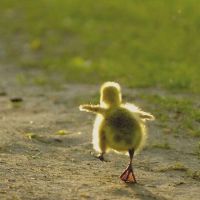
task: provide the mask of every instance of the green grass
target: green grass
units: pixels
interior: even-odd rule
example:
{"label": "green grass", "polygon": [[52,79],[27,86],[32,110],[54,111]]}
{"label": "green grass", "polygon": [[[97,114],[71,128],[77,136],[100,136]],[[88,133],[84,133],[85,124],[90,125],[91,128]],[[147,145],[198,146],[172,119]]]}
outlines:
{"label": "green grass", "polygon": [[158,94],[156,95],[142,95],[141,93],[140,98],[154,106],[155,107],[151,108],[151,112],[155,114],[156,119],[159,123],[159,126],[161,126],[166,134],[174,134],[179,136],[184,134],[186,133],[190,135],[195,137],[199,137],[200,135],[199,122],[200,124],[200,110],[196,108],[199,106],[193,100],[195,99],[191,99],[190,96],[180,97],[164,96]]}
{"label": "green grass", "polygon": [[165,143],[159,143],[157,142],[152,144],[152,148],[166,149],[171,149],[170,145],[169,145],[168,141],[163,142]]}
{"label": "green grass", "polygon": [[174,171],[188,171],[188,168],[184,166],[184,164],[179,162],[175,162],[177,163],[174,163],[170,165],[162,167],[157,171],[163,172],[170,171],[176,170]]}
{"label": "green grass", "polygon": [[0,56],[1,62],[29,68],[38,68],[43,69],[47,72],[59,73],[62,74],[67,82],[94,83],[98,83],[107,80],[112,80],[117,81],[129,87],[159,87],[176,91],[182,90],[190,92],[200,92],[200,83],[199,79],[200,69],[200,59],[199,55],[200,49],[200,42],[199,37],[200,25],[199,21],[200,15],[200,5],[198,0],[156,0],[152,1],[146,0],[129,0],[125,1],[119,0],[111,1],[103,0],[98,2],[90,0],[80,1],[82,0],[47,0],[33,1],[1,0],[0,13],[0,44],[3,50]]}

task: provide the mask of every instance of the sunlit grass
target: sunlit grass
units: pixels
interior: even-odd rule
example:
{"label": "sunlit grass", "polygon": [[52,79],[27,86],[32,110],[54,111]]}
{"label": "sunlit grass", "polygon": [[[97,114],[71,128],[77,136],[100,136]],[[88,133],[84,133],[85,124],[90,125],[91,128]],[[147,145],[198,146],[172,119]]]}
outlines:
{"label": "sunlit grass", "polygon": [[153,143],[152,146],[153,148],[166,149],[171,149],[170,145],[169,145],[168,141],[163,142],[165,143],[160,143],[156,142],[158,143]]}
{"label": "sunlit grass", "polygon": [[170,165],[162,167],[159,169],[160,172],[173,171],[173,170],[178,171],[188,171],[188,169],[184,164],[180,162],[175,162],[177,163],[174,163]]}
{"label": "sunlit grass", "polygon": [[154,113],[159,124],[163,129],[163,131],[168,133],[169,134],[182,135],[186,133],[195,137],[199,137],[200,136],[199,132],[200,112],[198,108],[197,110],[197,105],[193,100],[195,99],[190,99],[190,97],[185,98],[183,97],[173,97],[165,95],[161,95],[157,94],[159,95],[140,95],[140,98],[144,100],[149,103],[150,102],[154,107],[152,111],[152,113]]}
{"label": "sunlit grass", "polygon": [[104,0],[98,3],[90,0],[82,1],[78,0],[60,1],[52,0],[30,1],[2,0],[0,10],[1,14],[0,23],[0,42],[3,49],[3,54],[1,54],[1,62],[8,63],[29,68],[38,68],[55,73],[60,73],[67,82],[99,83],[108,80],[117,81],[130,87],[163,87],[172,90],[179,91],[181,90],[193,92],[200,92],[200,86],[199,77],[200,71],[200,58],[198,54],[200,50],[199,31],[199,9],[200,5],[197,0],[186,1],[188,0],[164,1],[160,0],[150,1],[129,0],[125,2],[120,0],[112,1],[108,1]]}

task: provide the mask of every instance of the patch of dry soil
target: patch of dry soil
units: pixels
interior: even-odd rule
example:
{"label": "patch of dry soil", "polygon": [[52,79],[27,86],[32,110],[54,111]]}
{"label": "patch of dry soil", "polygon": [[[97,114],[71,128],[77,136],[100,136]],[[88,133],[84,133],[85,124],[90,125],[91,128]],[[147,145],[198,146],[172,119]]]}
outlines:
{"label": "patch of dry soil", "polygon": [[[92,123],[95,116],[88,114],[79,112],[78,107],[80,103],[88,103],[81,100],[90,96],[95,95],[98,91],[98,86],[82,85],[63,85],[62,89],[56,90],[48,86],[43,86],[23,85],[18,84],[15,77],[19,70],[11,67],[6,67],[0,66],[0,152],[0,200],[14,199],[33,200],[51,200],[94,199],[104,200],[109,199],[140,199],[145,200],[158,199],[195,200],[200,199],[200,186],[199,179],[195,177],[195,171],[200,169],[200,164],[198,155],[194,153],[197,143],[197,139],[189,137],[187,135],[177,138],[170,135],[164,135],[161,126],[156,122],[149,124],[149,137],[146,148],[138,155],[134,159],[135,174],[138,180],[138,184],[126,184],[120,181],[119,176],[129,162],[127,156],[110,153],[106,158],[111,162],[101,162],[95,158],[91,143],[91,139]],[[155,141],[164,141],[166,137],[171,147],[170,149],[160,148],[153,148],[152,145]],[[23,102],[16,104],[10,102],[10,97],[23,97]],[[141,90],[124,90],[131,95],[140,94]],[[66,130],[63,135],[56,134],[57,130]],[[185,166],[183,166],[176,163],[181,163]]]}

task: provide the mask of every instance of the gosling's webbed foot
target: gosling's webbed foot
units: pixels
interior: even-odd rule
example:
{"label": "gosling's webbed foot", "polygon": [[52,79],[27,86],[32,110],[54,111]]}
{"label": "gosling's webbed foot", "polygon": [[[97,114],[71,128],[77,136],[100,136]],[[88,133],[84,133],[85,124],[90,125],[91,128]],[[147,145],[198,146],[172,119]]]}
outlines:
{"label": "gosling's webbed foot", "polygon": [[98,158],[100,161],[105,162],[109,162],[107,159],[106,161],[103,155],[103,154],[101,154],[95,157]]}
{"label": "gosling's webbed foot", "polygon": [[135,176],[133,172],[132,166],[129,164],[125,171],[121,174],[120,179],[125,182],[128,183],[137,183],[136,178],[135,180]]}

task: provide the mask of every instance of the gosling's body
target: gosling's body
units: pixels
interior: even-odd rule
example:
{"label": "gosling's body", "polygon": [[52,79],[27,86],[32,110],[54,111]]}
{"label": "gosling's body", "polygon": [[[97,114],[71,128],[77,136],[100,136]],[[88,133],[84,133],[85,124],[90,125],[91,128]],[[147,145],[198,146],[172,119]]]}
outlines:
{"label": "gosling's body", "polygon": [[141,148],[143,143],[144,143],[146,137],[146,133],[144,125],[141,121],[137,115],[131,112],[126,108],[122,105],[122,106],[111,108],[113,107],[106,109],[106,110],[104,115],[98,114],[94,124],[93,135],[93,145],[95,150],[101,153],[105,153],[110,150],[112,149],[119,152],[125,152],[125,153],[130,149],[134,148],[135,150],[136,151]]}
{"label": "gosling's body", "polygon": [[128,152],[130,157],[130,162],[127,168],[120,177],[123,181],[128,182],[136,182],[136,180],[132,168],[132,159],[135,152],[142,148],[146,137],[145,120],[152,120],[155,118],[150,114],[142,111],[133,104],[122,104],[121,90],[119,84],[112,82],[107,82],[102,85],[100,93],[101,93],[100,105],[81,105],[79,110],[86,111],[96,113],[97,115],[94,125],[93,132],[93,143],[94,149],[100,153],[99,159],[104,161],[104,154],[111,149],[115,150],[115,151],[124,153]]}

